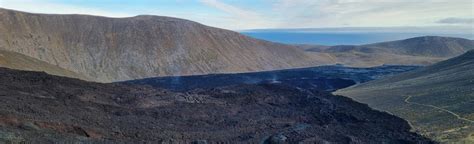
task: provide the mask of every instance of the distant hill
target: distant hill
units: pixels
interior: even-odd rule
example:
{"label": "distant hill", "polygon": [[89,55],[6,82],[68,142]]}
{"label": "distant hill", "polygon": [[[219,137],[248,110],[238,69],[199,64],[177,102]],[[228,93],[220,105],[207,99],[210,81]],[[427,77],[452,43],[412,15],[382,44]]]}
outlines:
{"label": "distant hill", "polygon": [[384,79],[369,82],[337,91],[335,94],[350,97],[357,101],[368,104],[374,108],[390,112],[396,115],[406,119],[414,126],[416,130],[436,140],[443,142],[465,142],[470,143],[474,142],[474,49],[462,55],[418,70],[412,71]]}
{"label": "distant hill", "polygon": [[462,54],[469,50],[474,49],[474,41],[461,38],[442,37],[434,36],[427,36],[423,37],[417,37],[404,40],[395,41],[363,45],[343,45],[327,47],[317,46],[311,48],[305,47],[306,51],[328,53],[337,59],[336,61],[339,63],[355,66],[370,66],[384,64],[396,64],[427,65],[457,56]]}
{"label": "distant hill", "polygon": [[334,63],[324,54],[309,54],[293,46],[275,43],[251,38],[232,31],[210,27],[191,21],[176,18],[144,15],[127,18],[112,18],[83,15],[64,15],[34,14],[4,9],[0,9],[0,49],[20,53],[95,79],[96,81],[107,82],[161,76],[202,74],[213,73],[242,72],[268,70],[329,64]]}
{"label": "distant hill", "polygon": [[328,45],[334,46],[335,45],[360,45],[406,39],[415,37],[428,36],[432,35],[434,36],[453,37],[457,37],[469,39],[474,39],[474,35],[472,33],[472,28],[470,27],[455,25],[448,26],[444,25],[445,26],[433,26],[411,27],[344,27],[322,28],[285,29],[263,29],[243,30],[239,32],[256,38],[290,44],[305,44]]}
{"label": "distant hill", "polygon": [[412,38],[404,40],[388,42],[379,43],[368,45],[362,47],[370,47],[374,49],[383,49],[397,54],[401,54],[417,56],[445,57],[452,57],[460,55],[468,51],[469,50],[474,49],[474,41],[466,39],[460,38],[445,37],[430,36],[420,37]]}

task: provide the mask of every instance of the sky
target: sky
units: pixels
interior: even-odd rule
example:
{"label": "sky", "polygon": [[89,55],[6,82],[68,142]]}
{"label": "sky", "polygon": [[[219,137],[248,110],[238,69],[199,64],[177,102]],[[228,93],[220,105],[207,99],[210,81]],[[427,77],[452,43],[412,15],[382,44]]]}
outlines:
{"label": "sky", "polygon": [[0,0],[0,7],[10,9],[38,13],[63,14],[84,14],[114,17],[127,17],[144,14],[176,17],[195,21],[207,25],[226,29],[237,30],[255,29],[306,28],[351,27],[462,27],[474,30],[474,0]]}

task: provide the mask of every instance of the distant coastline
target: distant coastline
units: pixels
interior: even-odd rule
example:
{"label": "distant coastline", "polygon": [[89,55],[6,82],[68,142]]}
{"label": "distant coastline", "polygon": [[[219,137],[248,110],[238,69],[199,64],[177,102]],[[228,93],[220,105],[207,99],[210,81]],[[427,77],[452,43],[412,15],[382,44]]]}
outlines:
{"label": "distant coastline", "polygon": [[472,29],[459,27],[419,27],[421,28],[413,27],[396,27],[392,28],[317,28],[295,29],[266,29],[244,30],[239,33],[256,38],[276,42],[291,44],[301,44],[324,45],[332,46],[333,45],[357,45],[399,40],[415,37],[426,36],[433,36],[454,37],[470,39],[474,39],[474,33]]}

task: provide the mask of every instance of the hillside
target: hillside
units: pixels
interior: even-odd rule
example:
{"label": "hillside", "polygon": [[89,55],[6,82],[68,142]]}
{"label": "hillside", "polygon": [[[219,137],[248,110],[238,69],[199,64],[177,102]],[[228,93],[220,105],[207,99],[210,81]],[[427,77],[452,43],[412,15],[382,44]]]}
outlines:
{"label": "hillside", "polygon": [[410,127],[408,123],[402,119],[389,114],[373,110],[367,106],[353,101],[348,98],[335,96],[316,90],[303,90],[282,84],[238,85],[188,91],[182,93],[172,92],[157,88],[128,86],[119,84],[106,84],[87,82],[69,78],[59,77],[37,72],[29,72],[0,68],[0,95],[2,103],[0,107],[0,143],[52,143],[175,143],[323,143],[431,143],[430,140],[409,131]]}
{"label": "hillside", "polygon": [[327,53],[335,58],[338,63],[354,66],[360,66],[364,67],[369,66],[385,64],[423,65],[429,65],[444,60],[460,55],[474,48],[474,41],[466,39],[448,37],[427,36],[423,37],[417,37],[403,40],[379,43],[364,45],[342,45],[327,47],[316,46],[312,48],[305,47],[306,51],[322,53]]}
{"label": "hillside", "polygon": [[[194,22],[177,18],[143,15],[126,18],[113,18],[83,15],[66,15],[34,14],[4,9],[0,8],[0,50],[18,53],[26,56],[83,76],[90,80],[100,82],[113,82],[162,76],[175,76],[263,71],[307,67],[337,63],[357,67],[369,67],[387,64],[396,65],[429,65],[458,55],[474,47],[473,41],[459,38],[437,37],[421,37],[398,41],[356,46],[331,46],[285,45],[251,38],[232,31],[210,27]],[[30,69],[21,67],[15,67],[21,69]],[[40,70],[49,68],[36,68]]]}
{"label": "hillside", "polygon": [[91,80],[91,79],[85,76],[59,67],[27,56],[18,53],[1,50],[0,51],[0,67],[12,68],[13,69],[24,70],[41,71],[46,72],[53,75],[64,76],[73,78],[77,78],[85,80]]}
{"label": "hillside", "polygon": [[466,39],[460,38],[445,37],[431,36],[427,36],[421,37],[412,38],[404,40],[388,42],[379,43],[368,45],[363,46],[365,47],[369,47],[388,50],[393,53],[400,54],[418,56],[444,57],[453,57],[461,55],[469,50],[474,49],[474,41]]}
{"label": "hillside", "polygon": [[34,14],[4,9],[0,9],[0,50],[5,50],[20,53],[86,76],[101,82],[108,82],[159,76],[204,74],[211,73],[244,72],[310,66],[334,63],[326,54],[309,54],[293,46],[254,39],[235,32],[206,26],[195,22],[181,19],[166,17],[144,15],[127,18],[112,18],[82,15],[62,15]]}
{"label": "hillside", "polygon": [[424,37],[418,37],[402,40],[387,42],[377,43],[365,45],[347,45],[333,46],[329,48],[324,48],[316,47],[309,50],[321,50],[321,49],[325,52],[335,53],[338,52],[344,52],[355,51],[367,53],[376,53],[389,52],[394,54],[398,54],[416,56],[442,57],[454,57],[464,53],[469,50],[474,49],[474,41],[466,39],[460,38],[445,37],[431,36],[426,36]]}
{"label": "hillside", "polygon": [[395,76],[362,84],[337,91],[335,94],[347,96],[359,102],[365,103],[374,108],[390,112],[407,120],[414,126],[416,130],[436,140],[444,142],[465,142],[469,143],[474,141],[474,80],[474,51],[470,51],[465,54],[418,70],[412,71]]}

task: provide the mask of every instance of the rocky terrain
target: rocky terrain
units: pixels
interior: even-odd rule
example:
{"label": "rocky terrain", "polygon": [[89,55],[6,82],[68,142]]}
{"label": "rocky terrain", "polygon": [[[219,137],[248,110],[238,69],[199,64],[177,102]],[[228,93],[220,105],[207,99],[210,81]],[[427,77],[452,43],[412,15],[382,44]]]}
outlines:
{"label": "rocky terrain", "polygon": [[373,44],[328,46],[316,45],[287,45],[251,38],[232,31],[207,26],[184,19],[146,15],[123,18],[114,18],[85,15],[73,15],[34,14],[0,8],[0,143],[186,143],[362,143],[435,143],[428,139],[449,143],[474,143],[474,41],[460,38],[429,36]]}
{"label": "rocky terrain", "polygon": [[284,83],[291,86],[306,89],[315,89],[328,91],[332,91],[350,86],[357,83],[361,83],[389,76],[416,69],[421,67],[415,66],[402,66],[390,65],[367,68],[359,68],[347,67],[339,65],[335,65],[331,66],[324,66],[305,68],[291,69],[271,71],[245,73],[201,75],[174,77],[159,77],[133,80],[121,82],[119,83],[142,85],[147,85],[159,88],[164,88],[175,91],[184,91],[199,88],[210,88],[235,85],[246,84]]}
{"label": "rocky terrain", "polygon": [[309,54],[292,46],[254,39],[235,32],[206,26],[195,22],[176,18],[144,15],[127,18],[112,18],[82,15],[60,15],[34,14],[4,9],[0,9],[0,49],[19,53],[86,76],[100,82],[108,82],[160,76],[186,75],[216,73],[257,71],[310,66],[333,63],[326,54]]}
{"label": "rocky terrain", "polygon": [[366,105],[360,104],[342,96],[334,96],[323,91],[298,89],[281,83],[275,84],[238,85],[206,89],[197,89],[184,92],[172,92],[157,88],[129,86],[120,84],[104,84],[88,82],[74,79],[49,75],[45,73],[22,71],[0,68],[0,134],[0,142],[31,142],[35,143],[48,142],[108,142],[112,143],[127,142],[201,143],[229,142],[256,143],[276,143],[280,142],[293,143],[297,142],[314,143],[431,143],[431,141],[410,131],[410,126],[406,121],[386,113],[372,110]]}
{"label": "rocky terrain", "polygon": [[462,55],[427,67],[426,67],[395,76],[369,82],[337,91],[336,94],[350,97],[359,102],[366,103],[370,106],[377,109],[387,111],[408,120],[414,127],[418,131],[423,134],[440,142],[469,143],[474,143],[474,51],[470,51]]}

